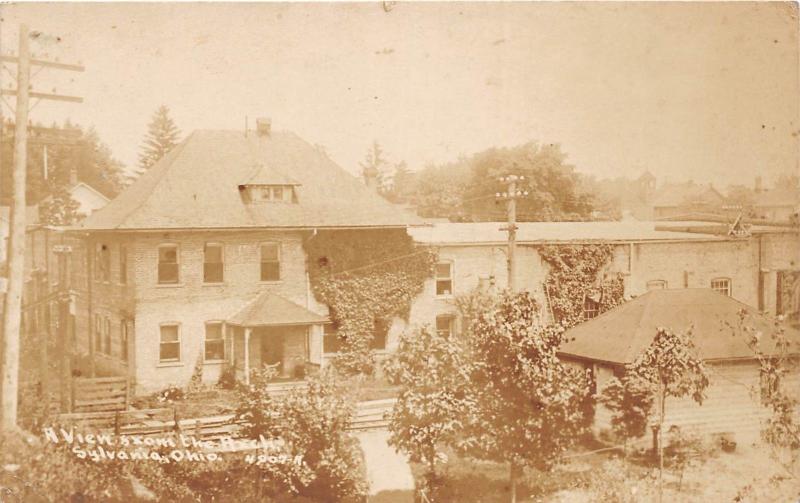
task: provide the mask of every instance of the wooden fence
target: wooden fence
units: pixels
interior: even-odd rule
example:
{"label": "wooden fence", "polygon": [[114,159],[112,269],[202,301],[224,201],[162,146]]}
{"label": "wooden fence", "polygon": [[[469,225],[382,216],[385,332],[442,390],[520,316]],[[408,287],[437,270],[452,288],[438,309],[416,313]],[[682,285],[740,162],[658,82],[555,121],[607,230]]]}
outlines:
{"label": "wooden fence", "polygon": [[70,410],[74,413],[87,413],[123,411],[129,407],[130,395],[128,377],[103,377],[101,378],[73,378],[71,393],[71,406]]}
{"label": "wooden fence", "polygon": [[[244,421],[236,421],[233,414],[206,417],[192,418],[179,418],[175,409],[167,408],[154,409],[63,414],[59,416],[60,423],[65,426],[74,426],[79,429],[114,431],[116,435],[146,436],[162,436],[180,432],[204,440],[218,440],[224,437],[238,438]],[[395,403],[394,399],[359,402],[349,429],[355,431],[385,428],[388,424],[387,416]]]}

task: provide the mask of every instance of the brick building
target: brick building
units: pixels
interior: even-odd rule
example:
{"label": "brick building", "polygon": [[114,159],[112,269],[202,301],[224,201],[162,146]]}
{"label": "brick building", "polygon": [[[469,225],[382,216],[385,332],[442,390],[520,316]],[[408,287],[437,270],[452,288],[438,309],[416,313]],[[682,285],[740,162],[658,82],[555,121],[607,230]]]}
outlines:
{"label": "brick building", "polygon": [[347,228],[352,229],[402,228],[418,220],[397,209],[332,162],[326,155],[292,133],[272,131],[267,121],[259,121],[256,132],[196,131],[110,203],[87,218],[74,233],[85,241],[89,277],[85,304],[87,330],[78,330],[78,342],[100,373],[128,373],[139,392],[188,383],[196,367],[202,368],[203,382],[216,383],[226,363],[234,365],[240,376],[263,363],[276,365],[284,378],[301,376],[308,365],[322,365],[323,327],[327,322],[327,307],[317,303],[310,291],[303,243],[321,229]]}
{"label": "brick building", "polygon": [[[622,273],[626,297],[638,296],[652,289],[681,288],[711,288],[764,311],[788,315],[797,319],[799,281],[794,281],[800,274],[800,234],[797,230],[772,227],[752,228],[748,237],[737,237],[719,234],[665,230],[664,226],[649,222],[538,222],[518,224],[516,260],[516,284],[518,289],[529,291],[545,306],[546,298],[543,287],[549,268],[538,253],[538,246],[608,243],[613,245],[613,258],[604,273]],[[436,247],[440,261],[435,276],[426,283],[424,292],[413,303],[408,323],[398,319],[394,320],[387,345],[390,349],[396,345],[403,330],[410,326],[428,324],[442,330],[456,330],[458,323],[455,297],[470,292],[483,285],[495,284],[501,289],[507,285],[506,232],[501,230],[503,223],[442,223],[408,229],[415,240]],[[675,226],[686,229],[686,224]],[[702,229],[708,226],[696,223]]]}

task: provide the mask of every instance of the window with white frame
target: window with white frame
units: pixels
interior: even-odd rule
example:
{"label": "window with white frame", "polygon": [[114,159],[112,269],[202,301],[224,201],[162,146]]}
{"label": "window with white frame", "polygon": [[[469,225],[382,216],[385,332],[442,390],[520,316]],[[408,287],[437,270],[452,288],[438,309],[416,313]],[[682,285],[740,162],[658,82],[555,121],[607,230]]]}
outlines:
{"label": "window with white frame", "polygon": [[208,322],[205,326],[205,351],[204,355],[205,361],[220,361],[225,359],[225,347],[222,326],[222,322]]}
{"label": "window with white frame", "polygon": [[452,270],[453,272],[452,262],[441,262],[436,264],[435,269],[436,295],[439,296],[448,296],[453,294],[453,285]]}
{"label": "window with white frame", "polygon": [[260,245],[260,280],[265,282],[272,281],[280,281],[280,245],[276,242],[265,242]]}
{"label": "window with white frame", "polygon": [[659,280],[652,280],[647,282],[646,287],[649,292],[649,290],[666,289],[667,287],[667,281],[658,279]]}
{"label": "window with white frame", "polygon": [[171,244],[165,244],[158,247],[158,284],[177,284],[179,281],[179,269],[178,246]]}
{"label": "window with white frame", "polygon": [[180,328],[178,324],[162,324],[160,327],[160,337],[159,360],[161,362],[176,362],[180,361],[181,348],[180,337]]}
{"label": "window with white frame", "polygon": [[224,279],[224,267],[223,254],[224,248],[222,244],[218,243],[206,243],[204,249],[204,283],[222,283]]}
{"label": "window with white frame", "polygon": [[716,278],[711,281],[711,288],[715,291],[727,296],[731,296],[731,280],[728,278]]}
{"label": "window with white frame", "polygon": [[440,315],[436,317],[436,327],[437,333],[441,336],[449,338],[453,335],[454,319],[453,315]]}

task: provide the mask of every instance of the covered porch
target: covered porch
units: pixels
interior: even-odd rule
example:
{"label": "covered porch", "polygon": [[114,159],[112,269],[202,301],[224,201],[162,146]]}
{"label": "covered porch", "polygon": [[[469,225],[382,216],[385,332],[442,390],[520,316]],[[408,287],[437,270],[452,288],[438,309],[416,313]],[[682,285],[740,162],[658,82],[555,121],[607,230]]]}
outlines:
{"label": "covered porch", "polygon": [[322,364],[323,342],[323,325],[330,322],[328,318],[312,312],[297,304],[270,292],[262,292],[226,321],[226,342],[229,346],[229,362],[236,371],[237,378],[249,383],[251,370],[267,365],[277,368],[279,380],[299,380],[304,378],[310,368],[319,368]]}

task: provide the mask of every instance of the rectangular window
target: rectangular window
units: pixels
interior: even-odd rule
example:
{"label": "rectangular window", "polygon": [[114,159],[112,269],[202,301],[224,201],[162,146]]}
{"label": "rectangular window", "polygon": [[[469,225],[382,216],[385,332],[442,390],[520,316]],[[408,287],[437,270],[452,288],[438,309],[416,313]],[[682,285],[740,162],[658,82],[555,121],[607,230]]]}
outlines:
{"label": "rectangular window", "polygon": [[127,284],[127,247],[121,244],[119,248],[119,284]]}
{"label": "rectangular window", "polygon": [[95,280],[106,282],[110,280],[110,250],[108,246],[97,242],[95,250]]}
{"label": "rectangular window", "polygon": [[128,351],[129,329],[129,321],[125,320],[121,320],[120,327],[120,356],[122,360],[127,362],[128,358]]}
{"label": "rectangular window", "polygon": [[646,286],[647,290],[666,289],[667,287],[667,282],[664,280],[650,280],[652,281],[648,281]]}
{"label": "rectangular window", "polygon": [[223,244],[218,244],[206,243],[204,250],[204,283],[219,283],[223,282],[224,277]]}
{"label": "rectangular window", "polygon": [[260,247],[260,281],[280,281],[280,248],[278,243],[262,243]]}
{"label": "rectangular window", "polygon": [[112,354],[111,347],[111,321],[109,317],[104,318],[103,328],[104,352],[107,356]]}
{"label": "rectangular window", "polygon": [[451,315],[441,315],[436,317],[436,328],[437,332],[440,336],[450,338],[453,334],[454,317]]}
{"label": "rectangular window", "polygon": [[386,349],[387,338],[390,325],[390,320],[382,319],[379,318],[374,321],[373,337],[370,344],[370,349],[377,350],[382,350]]}
{"label": "rectangular window", "polygon": [[224,360],[225,354],[225,347],[222,327],[222,323],[218,322],[211,322],[205,324],[205,361],[215,361]]}
{"label": "rectangular window", "polygon": [[323,343],[323,352],[326,354],[338,353],[340,349],[340,340],[337,331],[337,326],[332,323],[324,324]]}
{"label": "rectangular window", "polygon": [[443,262],[437,264],[435,268],[436,292],[436,296],[447,296],[452,295],[453,290],[452,271],[452,264],[449,262]]}
{"label": "rectangular window", "polygon": [[711,281],[711,288],[715,291],[727,296],[731,296],[731,280],[727,278],[718,278]]}
{"label": "rectangular window", "polygon": [[103,349],[103,325],[102,318],[99,314],[95,314],[94,339],[94,348],[96,353],[102,353]]}
{"label": "rectangular window", "polygon": [[159,358],[161,362],[180,361],[180,341],[179,326],[176,324],[169,324],[160,326],[160,347]]}
{"label": "rectangular window", "polygon": [[177,245],[163,245],[158,248],[158,284],[177,284],[179,281],[179,273],[178,250]]}
{"label": "rectangular window", "polygon": [[595,317],[599,314],[599,303],[587,295],[584,299],[583,312],[585,320],[591,319]]}

